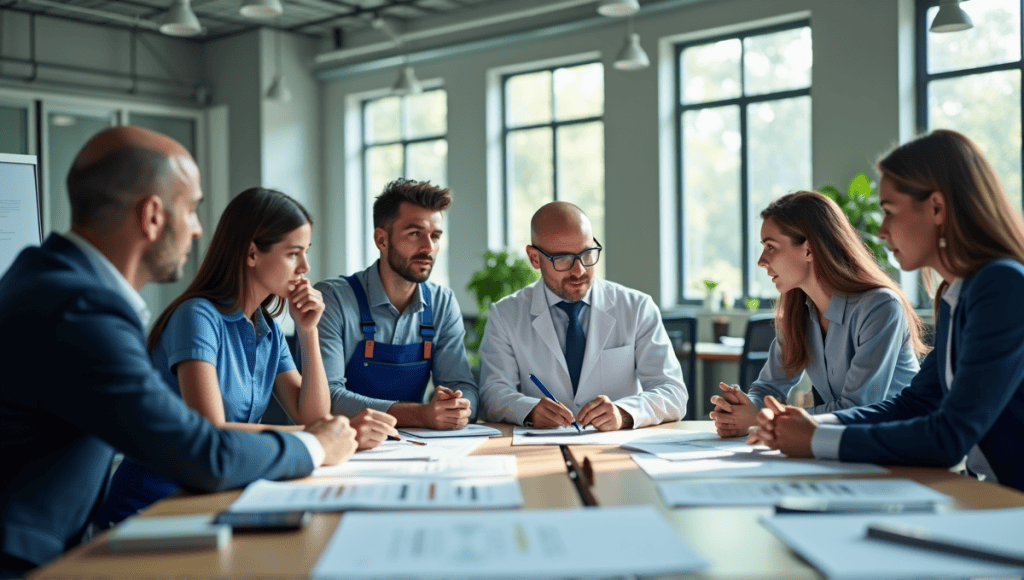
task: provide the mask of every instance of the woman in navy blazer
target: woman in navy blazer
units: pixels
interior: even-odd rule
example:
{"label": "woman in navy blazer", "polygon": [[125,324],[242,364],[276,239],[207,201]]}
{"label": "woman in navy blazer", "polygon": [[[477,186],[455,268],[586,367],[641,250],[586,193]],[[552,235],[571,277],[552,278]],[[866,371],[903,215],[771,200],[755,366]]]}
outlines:
{"label": "woman in navy blazer", "polygon": [[893,150],[879,162],[881,206],[885,215],[879,236],[885,239],[903,269],[932,268],[942,279],[935,296],[935,349],[924,359],[921,370],[899,395],[881,403],[826,415],[810,416],[801,409],[783,406],[770,397],[758,418],[760,428],[750,437],[794,457],[836,458],[847,461],[950,467],[966,458],[968,472],[1024,491],[1024,307],[1024,225],[1019,208],[1013,207],[988,161],[975,143],[956,131],[937,130]]}

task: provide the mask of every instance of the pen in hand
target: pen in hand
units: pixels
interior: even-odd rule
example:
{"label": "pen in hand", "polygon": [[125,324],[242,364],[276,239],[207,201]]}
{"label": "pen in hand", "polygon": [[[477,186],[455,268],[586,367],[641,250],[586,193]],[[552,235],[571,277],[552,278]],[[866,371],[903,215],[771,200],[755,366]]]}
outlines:
{"label": "pen in hand", "polygon": [[[545,397],[556,403],[559,403],[555,398],[545,386],[534,374],[530,374],[529,376],[532,382],[538,387]],[[579,433],[582,433],[582,429],[578,422],[574,420],[571,425],[576,428]]]}

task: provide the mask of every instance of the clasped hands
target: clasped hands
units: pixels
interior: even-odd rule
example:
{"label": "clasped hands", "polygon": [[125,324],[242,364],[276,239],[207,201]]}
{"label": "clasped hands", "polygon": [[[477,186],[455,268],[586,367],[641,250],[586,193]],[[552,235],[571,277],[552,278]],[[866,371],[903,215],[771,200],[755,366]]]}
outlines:
{"label": "clasped hands", "polygon": [[633,419],[631,415],[616,405],[606,395],[601,395],[581,407],[579,415],[574,417],[570,410],[562,403],[543,398],[528,414],[527,419],[537,428],[553,428],[571,425],[574,420],[582,427],[591,424],[599,430],[604,431],[611,431],[632,428],[633,424]]}
{"label": "clasped hands", "polygon": [[746,442],[752,445],[763,444],[773,449],[782,451],[786,456],[796,458],[813,458],[811,441],[818,422],[808,414],[806,410],[800,407],[784,405],[770,395],[764,398],[765,406],[756,416],[757,425],[751,428]]}

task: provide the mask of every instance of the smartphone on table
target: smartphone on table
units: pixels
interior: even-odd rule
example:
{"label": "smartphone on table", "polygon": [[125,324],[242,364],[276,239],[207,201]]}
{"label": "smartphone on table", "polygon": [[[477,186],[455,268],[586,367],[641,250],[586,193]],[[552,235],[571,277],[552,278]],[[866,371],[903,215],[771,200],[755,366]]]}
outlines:
{"label": "smartphone on table", "polygon": [[227,524],[236,532],[261,531],[276,531],[297,530],[306,525],[311,520],[311,513],[306,511],[244,512],[221,511],[216,515],[213,524]]}

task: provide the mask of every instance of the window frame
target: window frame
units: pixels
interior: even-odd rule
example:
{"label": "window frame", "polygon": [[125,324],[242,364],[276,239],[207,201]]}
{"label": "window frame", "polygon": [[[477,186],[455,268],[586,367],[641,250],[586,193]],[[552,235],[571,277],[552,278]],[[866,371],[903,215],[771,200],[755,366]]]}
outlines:
{"label": "window frame", "polygon": [[[502,165],[502,208],[503,222],[505,226],[504,241],[506,247],[514,246],[513,229],[511,224],[513,209],[508,180],[509,174],[509,151],[507,145],[510,134],[540,128],[550,128],[552,143],[552,189],[554,202],[560,200],[558,184],[559,180],[558,153],[558,129],[562,127],[600,122],[603,136],[605,107],[603,105],[601,115],[562,121],[555,120],[556,96],[554,74],[556,70],[572,68],[593,64],[605,64],[599,59],[588,59],[583,61],[528,68],[500,75],[500,109]],[[507,88],[509,80],[516,77],[546,71],[552,74],[550,86],[552,109],[551,121],[544,123],[536,123],[510,128],[508,123]]]}
{"label": "window frame", "polygon": [[[395,95],[391,93],[359,99],[360,127],[360,168],[362,211],[365,217],[362,221],[364,240],[372,240],[374,231],[371,194],[368,190],[368,150],[375,148],[397,145],[402,145],[402,177],[404,177],[409,162],[408,151],[410,145],[442,140],[448,143],[448,120],[446,114],[445,123],[445,131],[441,134],[412,138],[403,137],[406,118],[409,113],[408,95]],[[366,115],[368,104],[397,96],[399,100],[400,127],[398,140],[394,140],[367,142]],[[369,241],[364,247],[364,259],[371,264],[376,258],[374,254],[376,249]],[[447,100],[446,88],[442,86],[425,88],[421,94],[443,91]],[[446,183],[448,171],[448,162],[446,153],[445,165]]]}
{"label": "window frame", "polygon": [[[746,48],[743,43],[746,38],[804,28],[812,29],[812,51],[813,47],[813,31],[809,17],[798,20],[686,41],[675,45],[673,78],[675,82],[674,92],[677,158],[678,168],[675,187],[677,217],[679,226],[676,242],[678,277],[676,302],[681,305],[694,305],[702,303],[702,299],[686,298],[685,194],[684,190],[685,174],[684,128],[681,121],[685,112],[733,106],[739,107],[739,128],[741,139],[739,171],[740,175],[741,265],[742,295],[737,297],[730,306],[734,307],[740,304],[750,291],[750,235],[747,226],[750,220],[748,167],[749,163],[747,110],[750,105],[805,96],[812,99],[813,75],[809,86],[803,89],[794,89],[747,96],[745,68]],[[691,104],[683,104],[682,54],[688,48],[715,43],[738,38],[741,44],[740,61],[740,93],[738,97]],[[760,298],[759,308],[768,307],[772,299]]]}
{"label": "window frame", "polygon": [[[916,0],[915,7],[915,125],[917,134],[923,134],[929,130],[929,106],[928,102],[929,86],[931,82],[965,77],[994,72],[1018,70],[1021,75],[1021,97],[1019,105],[1024,120],[1024,25],[1020,34],[1021,56],[1019,61],[932,73],[928,73],[928,46],[929,24],[927,17],[929,9],[939,5],[939,0]],[[1024,132],[1022,130],[1020,138],[1022,164],[1024,164]],[[1024,17],[1024,0],[1019,0],[1022,17]],[[1024,213],[1024,196],[1022,196],[1022,205],[1021,209]],[[941,34],[957,34],[954,32]]]}

